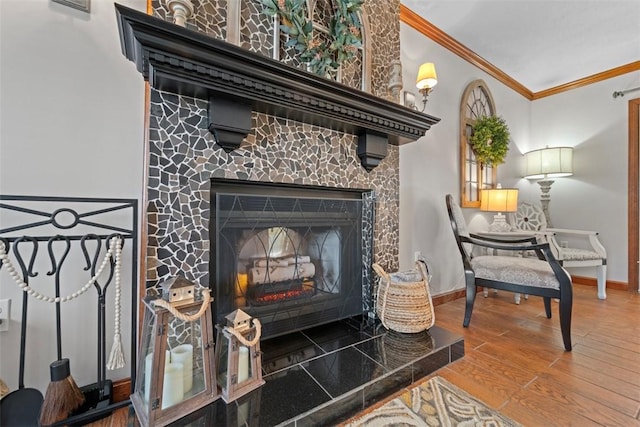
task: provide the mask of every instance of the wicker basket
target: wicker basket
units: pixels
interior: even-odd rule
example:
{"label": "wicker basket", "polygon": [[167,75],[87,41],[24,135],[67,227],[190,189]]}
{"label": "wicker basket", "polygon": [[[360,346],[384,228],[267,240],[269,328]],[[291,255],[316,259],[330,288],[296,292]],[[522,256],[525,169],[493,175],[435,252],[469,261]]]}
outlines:
{"label": "wicker basket", "polygon": [[382,279],[378,287],[376,306],[376,313],[386,328],[403,333],[417,333],[428,329],[434,325],[435,321],[434,311],[428,283],[428,270],[424,261],[416,261],[417,269],[389,274],[379,265],[375,263],[371,266]]}

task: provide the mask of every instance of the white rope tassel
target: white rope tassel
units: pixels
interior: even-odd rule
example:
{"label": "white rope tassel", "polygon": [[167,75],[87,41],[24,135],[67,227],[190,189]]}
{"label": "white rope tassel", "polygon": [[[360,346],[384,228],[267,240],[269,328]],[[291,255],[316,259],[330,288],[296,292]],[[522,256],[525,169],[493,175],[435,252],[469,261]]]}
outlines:
{"label": "white rope tassel", "polygon": [[115,277],[115,291],[114,304],[115,308],[114,321],[114,331],[115,329],[114,339],[109,358],[106,366],[108,370],[113,370],[121,368],[125,366],[125,362],[120,333],[120,313],[121,307],[120,303],[121,291],[121,278],[120,274],[121,266],[122,240],[119,238],[114,238],[111,243],[113,245],[115,239],[115,269],[114,273]]}

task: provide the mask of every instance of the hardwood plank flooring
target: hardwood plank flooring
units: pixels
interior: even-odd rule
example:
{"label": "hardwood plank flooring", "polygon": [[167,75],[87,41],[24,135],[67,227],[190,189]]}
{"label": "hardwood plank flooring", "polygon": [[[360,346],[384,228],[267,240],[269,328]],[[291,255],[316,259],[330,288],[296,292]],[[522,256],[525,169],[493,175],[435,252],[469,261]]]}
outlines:
{"label": "hardwood plank flooring", "polygon": [[[594,287],[575,285],[574,290],[574,305],[572,321],[573,352],[564,352],[560,333],[557,302],[552,304],[552,319],[545,319],[542,298],[531,297],[515,306],[512,293],[502,292],[484,299],[481,294],[477,297],[470,326],[463,329],[461,322],[464,312],[464,299],[459,299],[436,307],[436,321],[440,326],[465,336],[465,357],[443,369],[437,373],[525,426],[640,426],[640,345],[640,296],[623,291],[611,290],[606,301],[597,300]],[[628,327],[629,323],[638,325]]]}
{"label": "hardwood plank flooring", "polygon": [[[465,300],[461,298],[435,307],[437,325],[465,336],[465,357],[440,370],[436,373],[525,426],[640,426],[640,295],[620,290],[608,290],[608,300],[597,300],[595,287],[575,284],[572,329],[573,352],[565,352],[560,333],[557,302],[552,303],[552,319],[546,319],[542,299],[537,297],[523,298],[520,306],[514,303],[513,294],[501,291],[486,298],[478,293],[469,329],[462,327]],[[91,427],[121,427],[126,425],[127,408],[117,412],[111,417],[92,424]]]}

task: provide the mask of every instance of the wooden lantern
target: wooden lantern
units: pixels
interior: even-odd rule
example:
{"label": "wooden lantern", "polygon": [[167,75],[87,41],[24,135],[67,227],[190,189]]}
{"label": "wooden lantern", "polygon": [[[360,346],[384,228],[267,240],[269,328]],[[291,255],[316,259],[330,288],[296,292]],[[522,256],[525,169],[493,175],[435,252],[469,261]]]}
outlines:
{"label": "wooden lantern", "polygon": [[[141,426],[163,426],[190,414],[216,400],[219,396],[216,380],[216,376],[211,307],[209,289],[203,289],[201,301],[194,298],[195,288],[184,279],[172,279],[163,285],[163,298],[145,298],[144,303],[145,308],[143,328],[138,357],[138,372],[134,393],[131,400]],[[178,283],[177,292],[170,292],[171,285]],[[188,287],[191,286],[190,298],[184,296],[189,294]],[[170,301],[177,295],[176,301]]]}
{"label": "wooden lantern", "polygon": [[260,347],[261,325],[258,319],[253,319],[247,314],[241,310],[237,310],[226,316],[227,326],[216,325],[218,331],[216,343],[216,362],[218,369],[217,380],[222,390],[222,397],[226,403],[233,401],[263,385],[261,359]]}

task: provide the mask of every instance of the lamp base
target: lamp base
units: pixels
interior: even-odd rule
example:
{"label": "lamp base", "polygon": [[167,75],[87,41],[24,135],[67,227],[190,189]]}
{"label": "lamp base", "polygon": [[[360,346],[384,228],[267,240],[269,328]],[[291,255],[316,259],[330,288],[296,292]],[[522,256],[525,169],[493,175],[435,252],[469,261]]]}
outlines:
{"label": "lamp base", "polygon": [[497,213],[494,217],[494,222],[489,225],[488,232],[508,232],[512,229],[511,225],[506,222],[506,216],[501,213]]}

